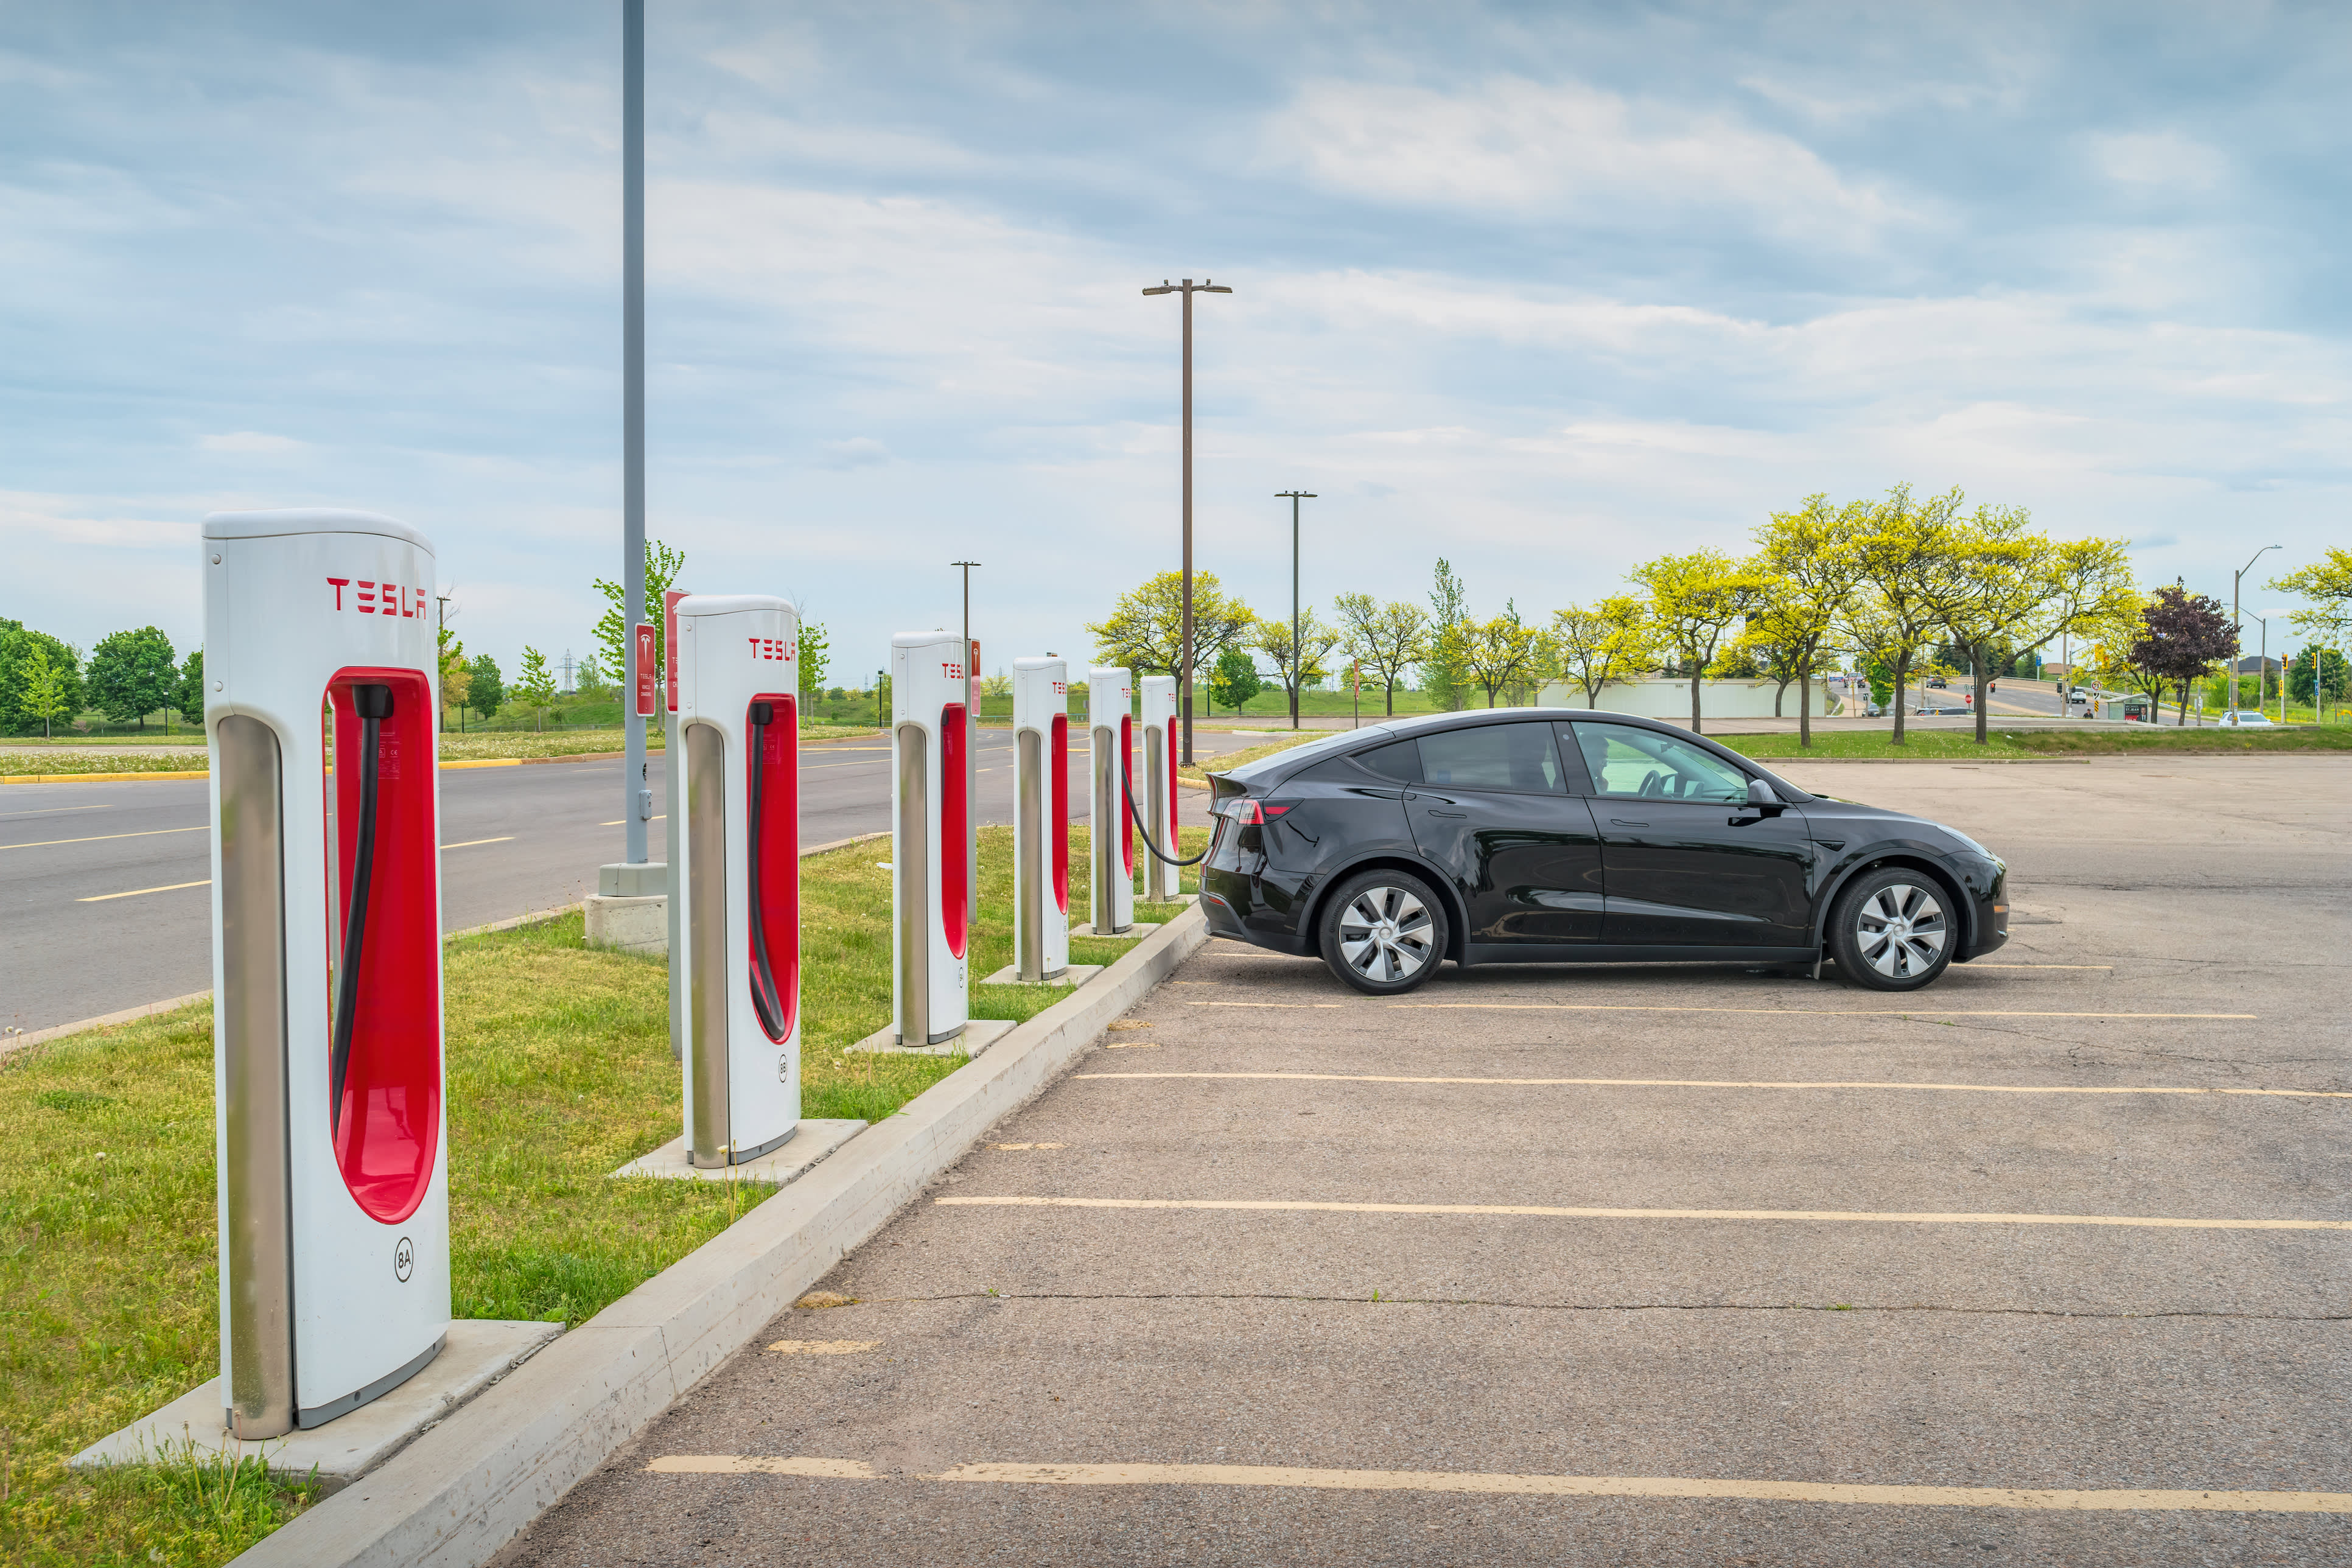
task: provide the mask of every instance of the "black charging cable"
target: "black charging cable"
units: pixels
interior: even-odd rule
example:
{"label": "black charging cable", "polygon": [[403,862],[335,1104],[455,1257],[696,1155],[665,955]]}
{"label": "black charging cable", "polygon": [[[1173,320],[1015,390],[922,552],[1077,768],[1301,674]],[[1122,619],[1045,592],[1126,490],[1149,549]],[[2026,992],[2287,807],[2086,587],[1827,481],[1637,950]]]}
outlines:
{"label": "black charging cable", "polygon": [[1167,854],[1153,840],[1150,829],[1144,826],[1145,815],[1136,803],[1129,766],[1129,757],[1123,754],[1120,760],[1120,770],[1123,791],[1137,830],[1150,851],[1163,863],[1179,868],[1194,865],[1204,859],[1209,851],[1206,847],[1199,854],[1186,859],[1178,859]]}
{"label": "black charging cable", "polygon": [[785,1012],[769,958],[762,906],[764,741],[767,727],[774,721],[773,704],[757,701],[750,707],[751,773],[749,801],[749,866],[747,888],[751,950],[752,1005],[771,1039],[781,1040],[785,1034]]}
{"label": "black charging cable", "polygon": [[361,785],[355,866],[346,910],[331,1058],[331,1134],[339,1131],[342,1095],[352,1040],[377,827],[380,734],[382,722],[393,715],[392,688],[383,684],[359,684],[352,688],[353,708],[362,726],[359,763]]}

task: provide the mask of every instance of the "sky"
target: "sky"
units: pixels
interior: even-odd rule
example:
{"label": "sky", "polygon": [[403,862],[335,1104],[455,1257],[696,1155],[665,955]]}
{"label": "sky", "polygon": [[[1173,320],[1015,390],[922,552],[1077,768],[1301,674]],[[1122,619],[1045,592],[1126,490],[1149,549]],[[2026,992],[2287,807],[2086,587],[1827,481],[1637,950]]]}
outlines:
{"label": "sky", "polygon": [[[1191,276],[1234,289],[1196,302],[1196,562],[1262,612],[1287,611],[1289,489],[1305,489],[1302,595],[1421,598],[1444,554],[1481,616],[1592,600],[1658,552],[1741,546],[1772,511],[1909,485],[2026,510],[2053,535],[2128,538],[2139,579],[2230,597],[2232,571],[2264,543],[2245,607],[2293,604],[2260,583],[2347,539],[2352,317],[2339,260],[2352,220],[2352,11],[2317,5],[1185,5],[651,4],[648,21],[648,532],[685,551],[688,588],[785,594],[828,628],[837,684],[870,680],[893,631],[955,625],[967,556],[985,668],[1049,649],[1082,660],[1117,595],[1179,562],[1178,302],[1140,289]],[[456,632],[511,673],[523,646],[583,657],[621,552],[619,3],[0,4],[0,611],[78,644],[151,622],[185,648],[200,636],[197,520],[212,510],[333,504],[391,513],[432,537]]]}

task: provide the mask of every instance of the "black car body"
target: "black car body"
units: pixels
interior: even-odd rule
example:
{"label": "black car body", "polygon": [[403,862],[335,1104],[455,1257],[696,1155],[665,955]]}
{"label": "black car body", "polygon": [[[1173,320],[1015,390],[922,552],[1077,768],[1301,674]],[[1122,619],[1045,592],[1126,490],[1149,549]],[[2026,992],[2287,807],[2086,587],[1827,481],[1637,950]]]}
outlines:
{"label": "black car body", "polygon": [[1827,916],[1854,879],[1896,868],[1923,889],[1940,889],[1951,911],[1941,966],[1990,953],[2007,939],[2006,866],[1966,836],[1917,817],[1812,795],[1719,745],[1675,726],[1617,713],[1517,708],[1395,721],[1317,741],[1213,777],[1219,823],[1202,872],[1202,901],[1212,932],[1282,952],[1330,957],[1321,923],[1330,893],[1360,872],[1385,868],[1432,888],[1444,908],[1442,953],[1462,965],[1688,961],[1814,963],[1825,953]]}

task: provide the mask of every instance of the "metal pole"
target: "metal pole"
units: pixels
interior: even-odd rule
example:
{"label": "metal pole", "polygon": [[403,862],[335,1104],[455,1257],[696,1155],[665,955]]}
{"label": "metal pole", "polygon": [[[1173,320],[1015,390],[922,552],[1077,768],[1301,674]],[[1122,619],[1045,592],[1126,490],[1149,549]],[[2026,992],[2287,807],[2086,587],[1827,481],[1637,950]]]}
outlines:
{"label": "metal pole", "polygon": [[971,636],[970,607],[970,570],[982,563],[971,560],[952,563],[962,570],[962,626],[966,732],[964,749],[966,780],[965,804],[967,920],[976,923],[979,909],[979,864],[977,843],[976,755],[979,726],[975,697],[976,671]]}
{"label": "metal pole", "polygon": [[1277,492],[1277,499],[1291,499],[1293,502],[1293,595],[1290,713],[1294,731],[1300,727],[1300,695],[1304,676],[1299,583],[1300,572],[1300,530],[1299,503],[1302,499],[1316,499],[1317,492]]}
{"label": "metal pole", "polygon": [[634,705],[638,679],[635,629],[645,616],[644,327],[644,0],[623,0],[624,55],[624,541],[623,713],[625,729],[625,860],[632,865],[646,863],[650,796],[647,780],[646,722],[635,717]]}
{"label": "metal pole", "polygon": [[1191,691],[1194,635],[1192,589],[1193,560],[1192,382],[1192,289],[1190,279],[1183,280],[1181,312],[1181,543],[1182,615],[1178,672],[1182,717],[1182,763],[1189,766],[1192,760],[1192,709]]}

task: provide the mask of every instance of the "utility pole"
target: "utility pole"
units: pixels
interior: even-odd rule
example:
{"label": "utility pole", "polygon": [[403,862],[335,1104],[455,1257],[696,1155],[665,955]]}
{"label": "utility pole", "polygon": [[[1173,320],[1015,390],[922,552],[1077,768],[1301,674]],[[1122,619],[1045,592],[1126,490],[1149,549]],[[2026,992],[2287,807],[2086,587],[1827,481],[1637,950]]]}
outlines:
{"label": "utility pole", "polygon": [[[449,595],[436,595],[438,609],[436,623],[436,687],[437,692],[440,678],[440,661],[446,636],[446,607]],[[446,734],[446,702],[436,703],[441,711],[436,715],[438,731]]]}
{"label": "utility pole", "polygon": [[965,763],[965,806],[967,921],[977,922],[979,872],[977,846],[976,754],[978,736],[974,647],[971,634],[970,571],[982,563],[967,560],[950,563],[962,569],[962,630],[966,735],[963,748]]}
{"label": "utility pole", "polygon": [[650,795],[647,782],[646,723],[633,715],[639,677],[636,627],[645,619],[645,363],[644,313],[645,210],[644,0],[623,0],[624,89],[623,183],[624,212],[624,602],[622,709],[625,740],[624,819],[626,864],[646,863]]}
{"label": "utility pole", "polygon": [[1141,290],[1147,296],[1178,293],[1181,295],[1181,443],[1182,618],[1178,671],[1182,721],[1181,726],[1181,763],[1192,764],[1192,699],[1194,648],[1192,602],[1192,297],[1194,293],[1232,293],[1231,287],[1215,286],[1205,279],[1197,286],[1189,278],[1177,284],[1167,283]]}
{"label": "utility pole", "polygon": [[1300,692],[1304,679],[1299,584],[1300,546],[1299,501],[1303,499],[1318,499],[1317,492],[1276,492],[1276,499],[1291,499],[1293,502],[1293,563],[1292,669],[1290,714],[1293,731],[1299,729]]}
{"label": "utility pole", "polygon": [[2233,714],[2237,708],[2237,686],[2238,668],[2242,656],[2242,623],[2240,610],[2242,579],[2263,552],[2282,548],[2275,543],[2257,551],[2233,575],[2232,611],[2233,649],[2229,675],[2229,709]]}

